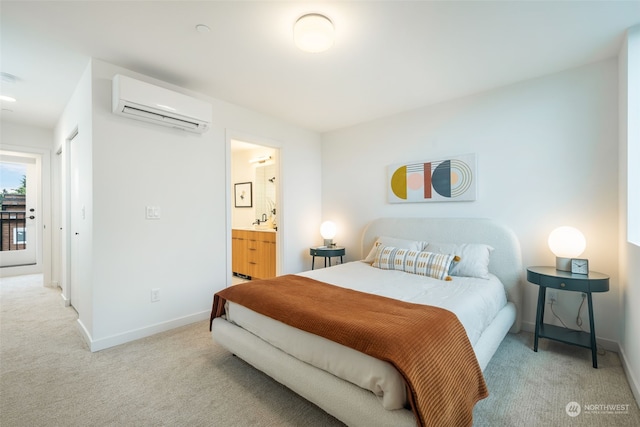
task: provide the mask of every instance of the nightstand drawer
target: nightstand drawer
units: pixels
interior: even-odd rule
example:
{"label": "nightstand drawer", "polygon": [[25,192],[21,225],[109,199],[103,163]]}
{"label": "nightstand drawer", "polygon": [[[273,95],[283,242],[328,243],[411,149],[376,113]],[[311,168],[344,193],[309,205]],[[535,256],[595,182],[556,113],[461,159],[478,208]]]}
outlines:
{"label": "nightstand drawer", "polygon": [[310,248],[310,256],[329,257],[336,257],[345,255],[345,247],[316,247],[314,248]]}
{"label": "nightstand drawer", "polygon": [[587,292],[589,289],[588,285],[588,281],[579,281],[566,278],[558,277],[540,276],[540,286],[551,288],[555,288],[563,290],[575,291],[582,292]]}

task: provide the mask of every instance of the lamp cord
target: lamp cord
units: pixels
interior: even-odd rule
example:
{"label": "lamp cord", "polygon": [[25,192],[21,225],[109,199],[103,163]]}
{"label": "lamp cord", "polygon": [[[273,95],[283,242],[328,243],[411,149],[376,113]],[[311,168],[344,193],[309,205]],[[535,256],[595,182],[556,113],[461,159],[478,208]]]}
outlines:
{"label": "lamp cord", "polygon": [[[581,312],[586,298],[586,294],[582,293],[582,301],[579,307],[576,319],[576,323],[582,332],[586,332],[582,327],[583,322],[581,318]],[[566,329],[573,330],[568,327],[556,312],[555,313],[554,306],[555,300],[552,300],[550,304],[551,312],[560,322]],[[606,350],[600,346],[596,342],[596,350],[599,355],[606,355]]]}
{"label": "lamp cord", "polygon": [[576,323],[580,328],[580,329],[584,331],[584,330],[582,327],[583,322],[581,316],[581,312],[584,305],[585,300],[586,298],[586,296],[583,292],[582,297],[582,301],[579,307],[576,319]]}
{"label": "lamp cord", "polygon": [[555,313],[554,306],[555,300],[552,300],[550,306],[552,313],[560,322],[566,329],[570,329],[559,316],[556,312]]}

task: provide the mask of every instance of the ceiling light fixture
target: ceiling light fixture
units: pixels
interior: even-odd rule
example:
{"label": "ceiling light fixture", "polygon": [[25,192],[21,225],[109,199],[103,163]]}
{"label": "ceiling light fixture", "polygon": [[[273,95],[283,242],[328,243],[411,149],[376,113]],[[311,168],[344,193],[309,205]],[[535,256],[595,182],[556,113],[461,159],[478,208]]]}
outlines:
{"label": "ceiling light fixture", "polygon": [[204,24],[199,24],[195,26],[195,27],[198,32],[204,34],[204,33],[208,33],[211,31],[210,27]]}
{"label": "ceiling light fixture", "polygon": [[9,73],[4,72],[0,72],[0,81],[11,84],[15,83],[19,80],[18,77]]}
{"label": "ceiling light fixture", "polygon": [[294,41],[297,47],[306,52],[317,53],[325,51],[331,47],[334,43],[334,26],[330,19],[323,15],[315,13],[312,13],[301,16],[294,25]]}

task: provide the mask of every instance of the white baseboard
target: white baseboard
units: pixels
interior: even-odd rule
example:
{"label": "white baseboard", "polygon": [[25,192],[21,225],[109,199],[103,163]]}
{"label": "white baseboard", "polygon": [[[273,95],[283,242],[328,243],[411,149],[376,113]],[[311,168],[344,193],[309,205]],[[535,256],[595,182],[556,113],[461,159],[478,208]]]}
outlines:
{"label": "white baseboard", "polygon": [[80,319],[78,317],[77,322],[78,326],[80,330],[82,336],[89,347],[90,349],[91,347],[91,336],[90,334]]}
{"label": "white baseboard", "polygon": [[4,278],[9,277],[26,275],[37,274],[42,274],[42,266],[38,264],[31,264],[27,265],[19,266],[4,267],[0,268],[0,277]]}
{"label": "white baseboard", "polygon": [[527,322],[523,320],[522,323],[521,330],[527,332],[534,333],[535,329],[535,323]]}
{"label": "white baseboard", "polygon": [[622,366],[635,399],[639,407],[640,405],[640,383],[635,376],[631,366],[625,352],[622,346],[620,348],[619,355],[621,362]]}
{"label": "white baseboard", "polygon": [[170,330],[179,327],[209,319],[211,312],[208,310],[168,321],[152,325],[142,328],[107,337],[94,340],[79,319],[78,320],[82,334],[90,348],[91,353],[122,344]]}
{"label": "white baseboard", "polygon": [[70,300],[62,293],[60,294],[62,301],[64,307],[69,307],[71,304]]}

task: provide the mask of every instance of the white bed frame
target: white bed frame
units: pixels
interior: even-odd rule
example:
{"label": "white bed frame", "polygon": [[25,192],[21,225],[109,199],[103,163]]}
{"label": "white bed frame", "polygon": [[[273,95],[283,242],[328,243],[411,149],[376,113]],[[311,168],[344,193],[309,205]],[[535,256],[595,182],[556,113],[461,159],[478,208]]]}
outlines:
{"label": "white bed frame", "polygon": [[[415,426],[414,413],[406,409],[389,411],[384,409],[378,398],[372,393],[301,361],[274,347],[251,333],[221,318],[213,320],[212,333],[213,339],[234,354],[350,426],[376,425]],[[473,348],[483,371],[508,332],[519,332],[521,325],[521,287],[522,265],[519,241],[511,230],[500,224],[488,219],[436,218],[382,218],[373,221],[365,228],[362,238],[362,255],[366,256],[378,236],[387,236],[441,243],[484,243],[493,247],[489,271],[500,278],[505,287],[508,302],[481,336]]]}

